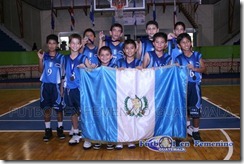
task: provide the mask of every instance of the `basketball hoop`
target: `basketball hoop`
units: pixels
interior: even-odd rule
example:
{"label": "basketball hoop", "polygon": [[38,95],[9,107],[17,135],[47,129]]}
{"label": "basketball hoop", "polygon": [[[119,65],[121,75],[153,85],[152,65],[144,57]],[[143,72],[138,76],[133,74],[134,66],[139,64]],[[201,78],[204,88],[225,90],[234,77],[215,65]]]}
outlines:
{"label": "basketball hoop", "polygon": [[114,7],[115,13],[115,17],[122,18],[123,18],[123,11],[125,6],[128,6],[128,0],[110,0],[110,3],[112,4],[110,4],[113,9]]}

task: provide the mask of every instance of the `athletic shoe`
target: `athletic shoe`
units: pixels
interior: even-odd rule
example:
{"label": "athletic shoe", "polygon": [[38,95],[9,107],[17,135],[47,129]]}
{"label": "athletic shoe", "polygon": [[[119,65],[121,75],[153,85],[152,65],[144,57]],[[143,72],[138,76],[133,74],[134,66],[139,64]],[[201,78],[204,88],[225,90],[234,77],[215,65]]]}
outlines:
{"label": "athletic shoe", "polygon": [[136,148],[136,145],[132,143],[129,143],[128,146],[129,149],[133,149]]}
{"label": "athletic shoe", "polygon": [[65,134],[63,132],[63,126],[59,126],[61,127],[57,127],[57,134],[60,140],[61,138],[61,140],[64,139],[65,139]]}
{"label": "athletic shoe", "polygon": [[106,149],[109,150],[113,150],[114,149],[114,145],[110,144],[107,144],[107,145]]}
{"label": "athletic shoe", "polygon": [[74,133],[72,137],[69,141],[70,146],[71,145],[78,144],[79,143],[80,137],[79,135]]}
{"label": "athletic shoe", "polygon": [[192,136],[193,128],[193,126],[188,125],[187,128],[187,134],[190,136]]}
{"label": "athletic shoe", "polygon": [[193,131],[192,136],[193,141],[197,140],[202,141],[201,136],[200,138],[200,133],[198,132],[194,132]]}
{"label": "athletic shoe", "polygon": [[93,149],[98,150],[101,148],[101,144],[99,143],[95,143],[93,147]]}
{"label": "athletic shoe", "polygon": [[90,149],[92,146],[91,142],[85,140],[84,144],[83,145],[83,149],[86,150]]}
{"label": "athletic shoe", "polygon": [[115,147],[116,150],[120,150],[123,149],[123,144],[117,144]]}
{"label": "athletic shoe", "polygon": [[[72,127],[71,130],[69,132],[69,136],[72,137],[74,133],[74,129]],[[81,133],[79,130],[78,134],[80,137],[81,138],[82,138]]]}
{"label": "athletic shoe", "polygon": [[43,141],[48,142],[49,140],[52,136],[52,129],[50,128],[46,128],[45,130],[45,134],[43,138]]}

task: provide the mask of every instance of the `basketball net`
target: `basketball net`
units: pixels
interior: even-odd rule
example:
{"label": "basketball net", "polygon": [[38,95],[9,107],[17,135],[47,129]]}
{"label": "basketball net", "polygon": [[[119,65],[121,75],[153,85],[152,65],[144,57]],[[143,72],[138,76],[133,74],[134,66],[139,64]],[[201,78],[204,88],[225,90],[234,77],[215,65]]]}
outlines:
{"label": "basketball net", "polygon": [[126,5],[124,1],[125,0],[115,0],[113,1],[113,5],[115,8],[115,17],[122,18],[123,18],[123,10],[125,5]]}

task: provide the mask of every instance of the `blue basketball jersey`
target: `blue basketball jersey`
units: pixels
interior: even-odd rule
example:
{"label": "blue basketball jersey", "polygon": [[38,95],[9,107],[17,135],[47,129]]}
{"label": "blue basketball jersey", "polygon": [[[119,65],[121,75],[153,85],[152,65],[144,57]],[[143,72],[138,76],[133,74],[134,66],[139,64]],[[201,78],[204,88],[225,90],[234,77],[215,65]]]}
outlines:
{"label": "blue basketball jersey", "polygon": [[64,60],[64,56],[62,54],[58,53],[57,52],[54,58],[53,58],[48,54],[50,53],[44,53],[43,64],[43,71],[41,76],[40,79],[41,82],[46,83],[60,84],[61,82],[61,71]]}
{"label": "blue basketball jersey", "polygon": [[85,64],[85,60],[88,58],[86,56],[80,53],[73,61],[70,57],[70,55],[66,55],[65,58],[65,80],[64,87],[70,89],[74,89],[79,87],[80,79],[80,72],[78,67],[76,66],[80,64]]}
{"label": "blue basketball jersey", "polygon": [[154,47],[152,41],[148,39],[150,38],[147,37],[145,38],[141,38],[142,46],[141,59],[139,60],[143,61],[144,57],[146,52],[150,51],[154,51]]}
{"label": "blue basketball jersey", "polygon": [[128,63],[126,59],[127,58],[123,59],[120,59],[117,64],[118,67],[121,68],[119,67],[128,68],[136,68],[137,66],[141,66],[141,61],[135,58],[131,63]]}
{"label": "blue basketball jersey", "polygon": [[121,42],[117,45],[115,46],[112,41],[113,40],[106,40],[105,43],[106,46],[110,47],[110,48],[112,52],[113,57],[111,63],[115,63],[113,64],[117,63],[118,60],[124,58],[123,48],[123,44],[125,43]]}
{"label": "blue basketball jersey", "polygon": [[85,46],[84,49],[83,54],[87,57],[90,62],[90,64],[93,64],[98,65],[98,59],[97,55],[98,51],[98,47],[96,46],[92,49],[91,49],[87,46]]}
{"label": "blue basketball jersey", "polygon": [[166,53],[162,54],[164,55],[159,58],[155,52],[156,51],[150,51],[148,52],[150,60],[150,61],[147,67],[147,68],[158,67],[164,66],[170,64],[171,56]]}
{"label": "blue basketball jersey", "polygon": [[[191,64],[196,68],[200,68],[200,59],[202,58],[202,54],[201,54],[198,52],[193,52],[191,56],[189,57],[185,56],[184,53],[180,54],[176,59],[176,62],[183,66],[188,66],[186,65]],[[189,82],[201,82],[202,77],[202,73],[193,71],[191,70],[189,70],[189,74],[188,79]]]}
{"label": "blue basketball jersey", "polygon": [[182,52],[180,48],[178,48],[177,44],[177,40],[178,39],[174,38],[173,39],[168,41],[168,54],[171,55],[172,59],[172,63],[176,63],[175,62],[176,57],[180,55]]}

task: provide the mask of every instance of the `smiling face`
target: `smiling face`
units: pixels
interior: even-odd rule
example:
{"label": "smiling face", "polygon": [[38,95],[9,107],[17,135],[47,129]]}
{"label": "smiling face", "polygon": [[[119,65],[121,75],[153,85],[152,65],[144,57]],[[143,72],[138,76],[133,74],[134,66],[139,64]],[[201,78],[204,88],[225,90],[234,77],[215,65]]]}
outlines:
{"label": "smiling face", "polygon": [[101,63],[103,66],[107,66],[112,58],[112,55],[109,50],[101,50],[98,56],[99,60],[100,58]]}
{"label": "smiling face", "polygon": [[124,50],[126,56],[129,57],[134,57],[134,56],[136,52],[136,47],[132,44],[126,44],[123,50]]}
{"label": "smiling face", "polygon": [[76,52],[80,51],[79,50],[82,46],[81,41],[77,38],[72,38],[70,42],[70,46],[69,44],[71,51]]}
{"label": "smiling face", "polygon": [[191,51],[192,44],[191,40],[190,40],[186,37],[184,37],[180,42],[179,44],[182,50],[185,51]]}

